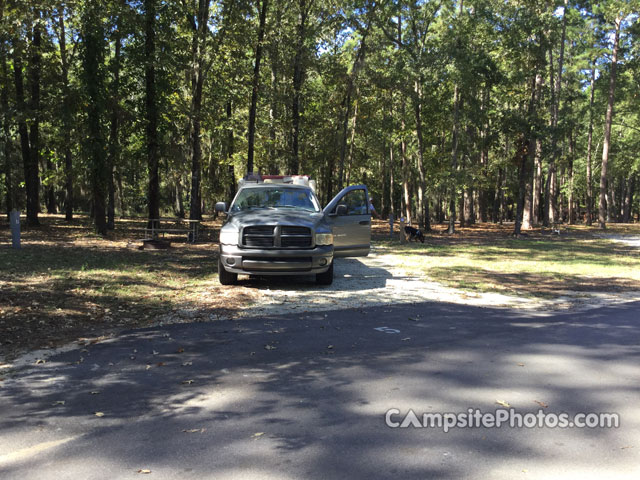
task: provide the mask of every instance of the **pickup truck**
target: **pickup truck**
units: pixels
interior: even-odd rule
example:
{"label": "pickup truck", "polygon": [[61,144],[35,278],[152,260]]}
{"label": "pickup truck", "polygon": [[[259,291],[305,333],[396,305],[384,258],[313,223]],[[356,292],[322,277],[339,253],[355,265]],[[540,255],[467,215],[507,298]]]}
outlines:
{"label": "pickup truck", "polygon": [[230,206],[223,202],[216,203],[216,211],[228,215],[220,231],[218,270],[220,284],[231,285],[236,283],[238,274],[257,276],[304,275],[315,275],[316,284],[329,285],[333,282],[334,257],[346,257],[367,256],[370,250],[371,220],[367,187],[363,185],[349,186],[341,191],[322,210],[314,191],[314,183],[304,176],[259,179],[255,181],[241,181],[241,185]]}

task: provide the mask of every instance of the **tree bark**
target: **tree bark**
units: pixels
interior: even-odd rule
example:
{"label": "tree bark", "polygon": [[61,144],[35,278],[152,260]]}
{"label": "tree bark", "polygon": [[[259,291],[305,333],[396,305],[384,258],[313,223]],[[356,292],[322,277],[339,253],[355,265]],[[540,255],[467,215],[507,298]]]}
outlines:
{"label": "tree bark", "polygon": [[611,132],[614,110],[614,103],[616,79],[616,72],[620,33],[622,17],[619,13],[615,20],[615,32],[612,56],[611,65],[611,69],[608,98],[607,108],[605,120],[605,127],[603,148],[601,169],[600,188],[599,213],[599,226],[602,230],[606,228],[606,220],[607,210],[606,205],[607,175],[607,171],[611,138]]}
{"label": "tree bark", "polygon": [[148,217],[151,225],[151,219],[159,219],[160,215],[159,208],[159,155],[158,132],[158,112],[155,62],[156,64],[156,47],[155,43],[156,33],[156,21],[157,9],[156,0],[144,0],[145,16],[145,91],[146,123],[146,142],[148,174]]}
{"label": "tree bark", "polygon": [[29,135],[30,145],[30,153],[31,166],[30,171],[31,179],[31,195],[29,195],[29,187],[27,187],[28,192],[27,207],[27,222],[32,225],[38,225],[39,221],[37,215],[40,211],[39,192],[40,181],[39,177],[40,153],[40,132],[41,108],[41,83],[42,55],[41,51],[42,35],[40,22],[41,12],[36,10],[33,28],[32,45],[31,44],[32,54],[29,67],[29,81],[31,92],[30,107],[32,118]]}
{"label": "tree bark", "polygon": [[[15,90],[18,116],[18,128],[20,139],[21,151],[23,162],[24,174],[27,197],[26,205],[28,218],[35,219],[37,223],[38,207],[38,190],[37,181],[35,182],[35,189],[32,171],[34,167],[33,166],[28,128],[26,119],[28,114],[26,105],[24,89],[22,53],[20,43],[13,41],[13,63]],[[35,176],[37,180],[37,163],[36,168]]]}
{"label": "tree bark", "polygon": [[306,25],[309,12],[309,2],[313,0],[298,0],[299,8],[299,19],[297,27],[297,39],[296,52],[294,60],[293,86],[292,117],[292,131],[291,154],[288,167],[289,169],[288,174],[294,175],[299,173],[300,164],[299,151],[300,124],[301,104],[301,93],[304,77],[303,58],[305,47]]}
{"label": "tree bark", "polygon": [[593,221],[593,190],[592,167],[592,153],[593,131],[593,109],[594,101],[595,79],[595,59],[592,64],[590,86],[589,118],[588,137],[586,171],[587,193],[587,225],[591,226]]}
{"label": "tree bark", "polygon": [[636,186],[636,182],[637,174],[634,173],[626,182],[625,194],[624,199],[622,219],[622,223],[629,223],[632,218],[632,209],[634,197]]}
{"label": "tree bark", "polygon": [[105,151],[105,143],[102,130],[102,119],[104,112],[102,96],[104,85],[101,67],[103,63],[105,52],[104,43],[105,33],[101,18],[102,13],[96,4],[91,4],[84,14],[83,23],[83,37],[85,45],[83,63],[85,86],[88,98],[87,107],[88,148],[90,156],[93,209],[93,216],[97,233],[103,235],[107,234],[107,227],[105,214],[106,184],[108,172]]}
{"label": "tree bark", "polygon": [[[338,191],[342,189],[344,185],[344,171],[347,141],[348,126],[351,108],[351,103],[354,85],[359,71],[364,63],[366,52],[366,42],[370,29],[371,23],[369,20],[362,36],[360,43],[352,68],[350,75],[348,77],[346,90],[343,102],[344,109],[342,127],[342,138],[340,150],[340,154],[338,178]],[[354,130],[352,130],[352,143],[353,141],[353,134]]]}
{"label": "tree bark", "polygon": [[570,129],[568,133],[569,150],[567,171],[568,179],[567,178],[569,191],[568,196],[568,223],[571,225],[575,224],[576,217],[575,212],[574,180],[574,166],[575,144],[575,139],[573,133],[573,129]]}
{"label": "tree bark", "polygon": [[282,35],[280,30],[282,19],[282,11],[280,2],[276,2],[275,23],[275,27],[271,34],[272,38],[270,45],[269,52],[271,71],[271,90],[269,116],[269,136],[270,138],[268,156],[269,154],[269,163],[268,174],[279,174],[277,136],[276,131],[278,121],[280,117],[280,111],[279,104],[281,100],[279,97],[279,72],[280,68],[279,45],[279,39]]}
{"label": "tree bark", "polygon": [[247,174],[253,173],[254,168],[254,148],[255,134],[256,114],[259,89],[259,85],[260,65],[262,56],[263,42],[265,31],[266,18],[268,6],[268,0],[262,0],[262,6],[260,12],[258,35],[257,43],[255,53],[255,59],[252,83],[252,91],[251,102],[249,111],[248,138],[247,170]]}
{"label": "tree bark", "polygon": [[2,108],[3,150],[4,162],[5,184],[6,195],[5,200],[7,214],[8,218],[13,208],[14,200],[12,177],[12,172],[11,157],[12,153],[11,124],[8,96],[9,85],[10,81],[7,66],[5,44],[2,42],[2,91],[0,97],[0,104]]}
{"label": "tree bark", "polygon": [[115,26],[114,40],[113,79],[111,97],[111,108],[110,131],[108,162],[108,196],[107,219],[107,228],[111,230],[115,229],[115,192],[114,171],[119,159],[119,150],[120,152],[119,137],[120,105],[120,80],[121,58],[121,21],[119,17]]}
{"label": "tree bark", "polygon": [[451,171],[450,173],[451,179],[449,183],[450,195],[449,223],[447,233],[451,234],[455,233],[456,209],[456,189],[457,189],[455,177],[458,167],[458,140],[459,108],[460,96],[457,82],[454,86],[454,93],[453,102],[454,110],[452,130],[452,142],[451,165]]}
{"label": "tree bark", "polygon": [[69,64],[66,43],[66,30],[64,18],[64,10],[61,6],[58,17],[58,39],[61,61],[63,100],[63,128],[64,150],[65,199],[65,219],[70,222],[73,218],[73,180],[71,142],[72,120],[72,107],[69,77]]}
{"label": "tree bark", "polygon": [[[490,86],[486,85],[482,93],[482,102],[481,107],[484,117],[480,135],[481,139],[480,159],[482,174],[482,178],[485,182],[488,176],[489,156],[489,144],[488,139],[490,126],[487,113],[490,107]],[[487,189],[483,181],[482,183],[478,191],[479,218],[482,223],[487,222],[488,219],[487,214]]]}
{"label": "tree bark", "polygon": [[416,124],[416,132],[418,143],[418,151],[417,164],[419,176],[417,214],[418,212],[418,222],[421,228],[426,231],[431,230],[428,208],[428,202],[425,202],[426,184],[424,165],[424,144],[422,128],[422,79],[415,81],[414,90],[414,112]]}
{"label": "tree bark", "polygon": [[199,0],[196,20],[193,24],[194,28],[192,46],[192,70],[191,74],[192,86],[192,94],[191,113],[192,117],[191,136],[191,183],[190,206],[190,220],[201,220],[202,216],[201,190],[200,186],[202,173],[201,117],[202,103],[202,93],[204,82],[204,60],[208,19],[209,15],[209,0]]}

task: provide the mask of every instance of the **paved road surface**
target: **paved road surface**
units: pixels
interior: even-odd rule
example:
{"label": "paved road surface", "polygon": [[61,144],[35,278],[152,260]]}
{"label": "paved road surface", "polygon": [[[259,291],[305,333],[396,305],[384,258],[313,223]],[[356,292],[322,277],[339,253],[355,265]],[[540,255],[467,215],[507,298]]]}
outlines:
{"label": "paved road surface", "polygon": [[[541,318],[514,312],[439,303],[422,303],[222,322],[172,326],[127,332],[114,340],[78,348],[0,381],[0,479],[141,479],[140,469],[152,471],[143,478],[216,479],[334,479],[438,478],[501,479],[640,479],[640,304]],[[430,428],[390,428],[385,425],[385,412],[392,407],[406,413],[466,412],[470,408],[493,412],[501,400],[520,413],[566,413],[615,412],[621,416],[619,429],[483,428],[443,430]]]}

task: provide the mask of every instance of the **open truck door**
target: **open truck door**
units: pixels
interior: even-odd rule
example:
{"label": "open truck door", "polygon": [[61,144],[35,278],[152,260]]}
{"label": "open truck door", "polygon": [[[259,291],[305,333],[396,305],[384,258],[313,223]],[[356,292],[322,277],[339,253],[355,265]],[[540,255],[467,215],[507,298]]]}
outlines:
{"label": "open truck door", "polygon": [[336,195],[323,210],[329,222],[332,226],[334,241],[334,257],[348,257],[367,256],[370,250],[371,236],[371,213],[369,209],[369,197],[366,185],[353,185],[345,188]]}

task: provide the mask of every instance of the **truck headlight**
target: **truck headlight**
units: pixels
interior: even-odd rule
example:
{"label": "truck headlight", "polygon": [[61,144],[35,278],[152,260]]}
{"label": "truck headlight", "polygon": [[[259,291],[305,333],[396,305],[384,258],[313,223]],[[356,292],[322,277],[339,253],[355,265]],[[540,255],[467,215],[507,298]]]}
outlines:
{"label": "truck headlight", "polygon": [[329,233],[316,233],[315,237],[315,241],[316,245],[332,245],[333,243],[333,234]]}
{"label": "truck headlight", "polygon": [[237,245],[238,243],[238,239],[239,233],[238,231],[228,230],[221,230],[220,235],[220,243],[222,244],[233,245]]}

